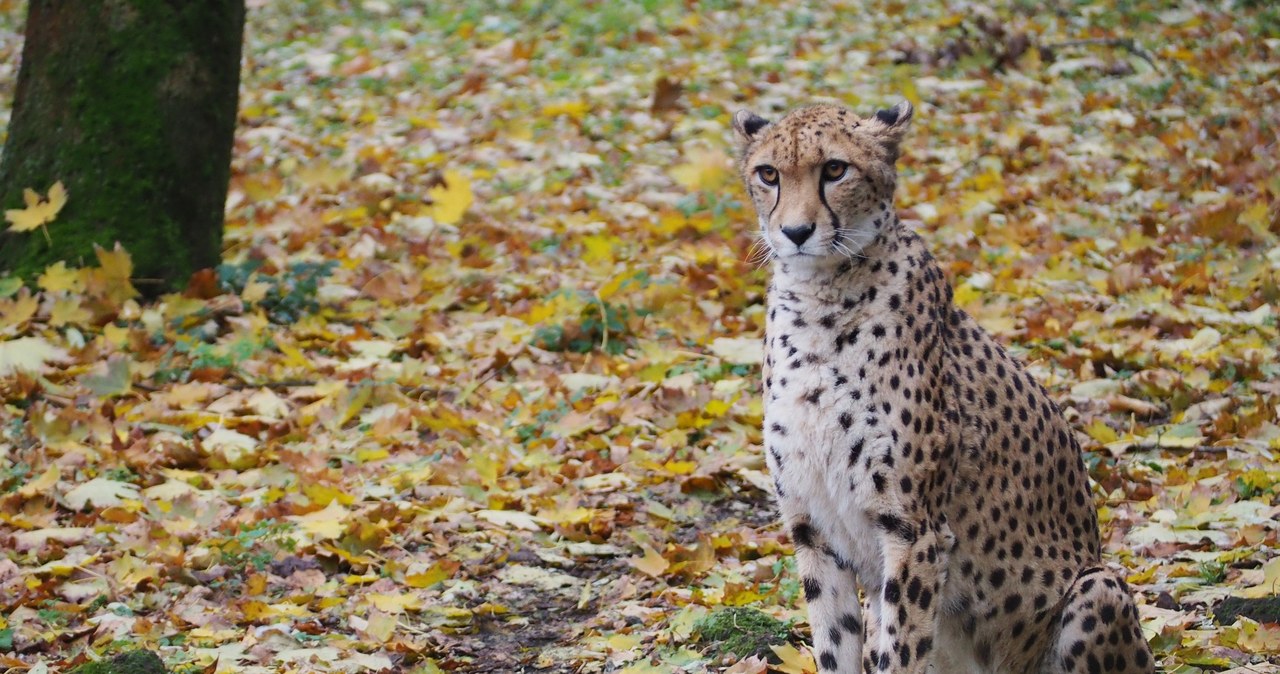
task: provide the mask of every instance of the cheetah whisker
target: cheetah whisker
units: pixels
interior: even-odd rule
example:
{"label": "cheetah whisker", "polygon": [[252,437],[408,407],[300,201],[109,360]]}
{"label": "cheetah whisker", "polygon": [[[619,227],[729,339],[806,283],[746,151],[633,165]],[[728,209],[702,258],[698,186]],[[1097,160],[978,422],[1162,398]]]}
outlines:
{"label": "cheetah whisker", "polygon": [[745,262],[752,265],[757,269],[760,268],[773,257],[772,251],[768,244],[762,241],[758,241],[752,245]]}

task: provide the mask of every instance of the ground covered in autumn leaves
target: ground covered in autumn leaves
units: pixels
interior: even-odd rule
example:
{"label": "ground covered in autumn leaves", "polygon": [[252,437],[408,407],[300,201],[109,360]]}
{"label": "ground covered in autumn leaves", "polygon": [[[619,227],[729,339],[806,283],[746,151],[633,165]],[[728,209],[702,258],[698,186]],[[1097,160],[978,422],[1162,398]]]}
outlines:
{"label": "ground covered in autumn leaves", "polygon": [[[759,350],[765,271],[746,262],[754,221],[731,172],[729,114],[743,106],[771,116],[799,103],[836,99],[867,113],[908,97],[918,108],[901,164],[900,201],[951,273],[960,303],[1024,359],[1068,411],[1086,448],[1110,562],[1127,568],[1153,648],[1166,671],[1277,671],[1280,636],[1275,614],[1221,612],[1225,597],[1270,598],[1280,583],[1278,531],[1280,220],[1280,12],[1266,3],[1001,2],[992,10],[930,2],[784,4],[712,2],[501,3],[271,2],[251,3],[224,267],[194,279],[188,292],[146,301],[133,295],[128,251],[108,250],[85,272],[57,265],[36,279],[0,279],[0,668],[54,670],[129,649],[152,648],[176,671],[738,672],[812,672],[802,601],[786,538],[774,524],[760,452]],[[0,2],[0,115],[8,115],[21,45],[22,3]],[[759,625],[746,647],[725,638]]]}

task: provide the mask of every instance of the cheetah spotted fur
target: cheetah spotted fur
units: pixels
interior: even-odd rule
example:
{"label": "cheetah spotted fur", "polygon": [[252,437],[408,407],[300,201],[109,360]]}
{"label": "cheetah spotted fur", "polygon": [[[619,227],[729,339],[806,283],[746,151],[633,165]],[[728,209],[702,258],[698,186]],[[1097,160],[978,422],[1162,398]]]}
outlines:
{"label": "cheetah spotted fur", "polygon": [[758,214],[763,243],[774,262],[768,297],[764,375],[766,456],[784,525],[793,540],[809,612],[817,662],[822,672],[1132,674],[1153,672],[1155,663],[1141,632],[1136,606],[1125,582],[1100,565],[1099,529],[1079,448],[1069,426],[1045,391],[998,343],[952,302],[952,289],[921,239],[902,224],[894,208],[895,160],[914,110],[906,101],[866,119],[832,104],[801,108],[774,123],[745,111],[734,116],[734,128],[741,147],[740,171]]}

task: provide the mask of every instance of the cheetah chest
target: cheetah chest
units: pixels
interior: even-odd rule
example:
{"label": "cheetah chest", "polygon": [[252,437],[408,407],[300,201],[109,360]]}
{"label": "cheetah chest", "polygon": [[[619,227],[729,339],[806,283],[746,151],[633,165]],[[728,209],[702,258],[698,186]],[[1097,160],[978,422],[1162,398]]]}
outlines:
{"label": "cheetah chest", "polygon": [[766,352],[770,369],[765,382],[765,421],[764,436],[768,463],[782,508],[806,515],[826,536],[840,556],[856,565],[860,578],[874,582],[881,574],[879,558],[867,544],[883,533],[873,525],[873,513],[883,510],[876,505],[889,478],[875,458],[886,454],[890,440],[886,429],[871,403],[876,391],[868,378],[868,350],[846,345],[842,340],[856,331],[852,328],[837,330],[807,325],[807,321],[775,315],[768,328]]}

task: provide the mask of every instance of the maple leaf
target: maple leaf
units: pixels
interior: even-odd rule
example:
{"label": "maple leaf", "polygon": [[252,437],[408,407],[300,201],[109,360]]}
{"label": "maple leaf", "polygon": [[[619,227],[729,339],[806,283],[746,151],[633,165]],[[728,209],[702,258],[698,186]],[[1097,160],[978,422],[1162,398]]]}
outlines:
{"label": "maple leaf", "polygon": [[471,205],[474,198],[470,183],[461,172],[455,170],[445,171],[443,185],[437,186],[430,189],[428,194],[432,201],[432,217],[441,224],[452,225],[460,221],[463,215]]}
{"label": "maple leaf", "polygon": [[39,287],[50,292],[79,292],[83,287],[83,270],[68,268],[65,261],[59,261],[47,267],[37,280]]}
{"label": "maple leaf", "polygon": [[789,674],[814,674],[817,670],[816,664],[811,654],[806,648],[803,652],[790,644],[782,644],[769,646],[781,661],[773,667],[779,671]]}
{"label": "maple leaf", "polygon": [[94,252],[99,261],[100,267],[86,269],[85,288],[88,293],[97,297],[106,297],[112,304],[119,305],[139,294],[132,284],[131,277],[133,266],[131,255],[117,242],[112,250],[108,250],[94,243]]}
{"label": "maple leaf", "polygon": [[68,194],[62,182],[58,181],[49,189],[47,199],[42,199],[36,192],[29,188],[25,189],[23,193],[25,209],[5,210],[5,219],[11,223],[8,232],[25,232],[41,227],[47,240],[50,240],[46,225],[54,220],[66,203]]}

